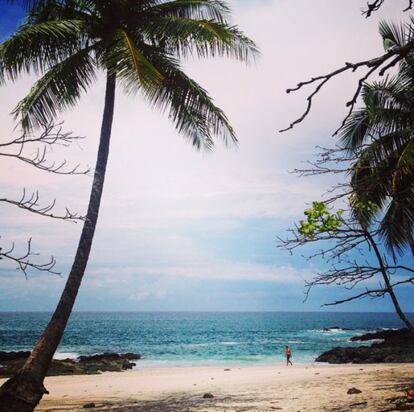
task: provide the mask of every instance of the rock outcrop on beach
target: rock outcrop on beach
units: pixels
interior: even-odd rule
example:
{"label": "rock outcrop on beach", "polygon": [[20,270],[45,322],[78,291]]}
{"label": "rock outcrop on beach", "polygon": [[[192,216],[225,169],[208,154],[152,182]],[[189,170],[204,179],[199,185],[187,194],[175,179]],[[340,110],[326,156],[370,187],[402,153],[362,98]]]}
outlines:
{"label": "rock outcrop on beach", "polygon": [[[48,371],[48,376],[69,375],[97,374],[101,372],[110,371],[118,372],[130,369],[136,365],[132,360],[139,360],[142,356],[138,354],[130,353],[119,354],[117,353],[105,353],[87,356],[81,356],[76,359],[67,359],[59,360],[53,359]],[[21,351],[19,352],[0,352],[0,378],[11,376],[21,367],[26,359],[30,354],[30,352]]]}
{"label": "rock outcrop on beach", "polygon": [[332,331],[341,330],[345,331],[346,330],[351,330],[348,328],[337,326],[332,326],[330,327],[325,327],[324,326],[323,331],[328,332]]}
{"label": "rock outcrop on beach", "polygon": [[406,329],[398,330],[383,330],[351,338],[352,341],[359,341],[364,342],[374,340],[381,340],[380,342],[376,342],[369,346],[349,347],[336,347],[320,355],[315,361],[318,362],[327,362],[332,364],[353,363],[410,363],[414,362],[414,336]]}
{"label": "rock outcrop on beach", "polygon": [[380,340],[384,340],[384,343],[390,344],[391,343],[400,343],[408,341],[414,339],[414,337],[407,328],[396,330],[381,330],[373,333],[369,333],[362,335],[353,337],[349,340],[354,341],[361,341]]}

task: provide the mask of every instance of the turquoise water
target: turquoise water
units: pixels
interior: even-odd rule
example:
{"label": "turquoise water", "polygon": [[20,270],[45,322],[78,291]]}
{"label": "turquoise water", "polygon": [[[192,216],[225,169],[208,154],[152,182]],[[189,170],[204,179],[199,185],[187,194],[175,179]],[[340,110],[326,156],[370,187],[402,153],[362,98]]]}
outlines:
{"label": "turquoise water", "polygon": [[[268,363],[283,362],[283,350],[285,345],[291,345],[293,352],[293,360],[299,363],[312,362],[318,354],[335,346],[347,346],[360,345],[348,341],[351,336],[383,328],[398,328],[403,326],[395,314],[387,313],[300,313],[278,312],[239,313],[207,312],[143,312],[139,313],[79,312],[72,315],[62,342],[58,349],[57,357],[74,357],[79,355],[106,352],[137,352],[145,357],[138,363],[138,367]],[[50,313],[0,313],[0,350],[30,350],[33,346],[50,317]],[[336,326],[340,329],[324,330]],[[408,315],[414,320],[414,314]]]}

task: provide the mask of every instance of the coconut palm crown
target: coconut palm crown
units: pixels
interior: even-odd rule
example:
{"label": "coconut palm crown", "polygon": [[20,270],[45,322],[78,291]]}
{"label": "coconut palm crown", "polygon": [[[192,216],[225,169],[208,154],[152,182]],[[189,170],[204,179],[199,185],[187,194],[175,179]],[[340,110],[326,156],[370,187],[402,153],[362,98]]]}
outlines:
{"label": "coconut palm crown", "polygon": [[[363,86],[362,92],[364,107],[355,111],[346,123],[341,136],[344,147],[355,153],[357,159],[351,167],[351,183],[353,191],[352,202],[354,206],[368,203],[375,204],[377,208],[353,208],[363,224],[367,224],[375,214],[381,215],[380,229],[391,252],[403,253],[407,246],[414,250],[413,232],[414,222],[414,56],[411,52],[401,61],[396,75]],[[414,19],[407,26],[392,24],[384,22],[380,24],[380,30],[386,50],[396,46],[400,47],[414,40]]]}
{"label": "coconut palm crown", "polygon": [[223,112],[215,106],[205,90],[184,74],[179,63],[180,58],[195,55],[199,57],[226,56],[243,61],[250,61],[257,53],[256,45],[235,27],[228,24],[229,7],[222,1],[218,0],[46,0],[36,2],[25,22],[14,35],[0,46],[0,82],[9,79],[14,80],[23,72],[34,72],[42,76],[34,85],[31,91],[15,108],[14,114],[21,119],[22,127],[27,130],[48,122],[63,110],[76,104],[81,96],[94,82],[99,69],[115,76],[126,92],[140,92],[150,104],[163,110],[167,109],[179,132],[189,137],[196,147],[212,147],[214,135],[236,141],[234,132]]}

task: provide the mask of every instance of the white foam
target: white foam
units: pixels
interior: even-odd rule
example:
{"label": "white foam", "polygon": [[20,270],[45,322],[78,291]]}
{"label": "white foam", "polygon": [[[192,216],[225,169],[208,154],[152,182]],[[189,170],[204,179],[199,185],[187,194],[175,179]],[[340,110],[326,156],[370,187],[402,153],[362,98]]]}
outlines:
{"label": "white foam", "polygon": [[190,344],[186,344],[183,346],[190,347],[206,347],[212,345],[212,343],[192,343]]}
{"label": "white foam", "polygon": [[68,359],[74,359],[78,358],[79,354],[78,353],[66,352],[58,352],[54,354],[53,358],[59,360]]}

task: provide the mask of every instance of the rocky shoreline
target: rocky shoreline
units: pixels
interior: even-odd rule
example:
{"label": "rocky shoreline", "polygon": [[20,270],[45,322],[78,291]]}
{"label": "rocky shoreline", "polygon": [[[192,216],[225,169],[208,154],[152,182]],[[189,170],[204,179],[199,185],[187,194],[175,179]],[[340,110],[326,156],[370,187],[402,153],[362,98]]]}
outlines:
{"label": "rocky shoreline", "polygon": [[[372,363],[414,363],[414,336],[406,329],[398,330],[383,330],[354,337],[350,340],[363,342],[374,341],[370,346],[348,347],[336,347],[323,353],[314,360],[317,362],[326,362],[332,364],[338,364],[353,363],[357,364]],[[131,369],[137,364],[133,361],[141,359],[143,355],[132,353],[105,353],[86,356],[80,356],[75,359],[52,360],[47,376],[97,374],[108,371],[119,372]],[[29,355],[30,351],[6,352],[0,351],[0,378],[5,378],[13,375],[23,364]],[[340,329],[339,327],[333,327],[325,330]]]}
{"label": "rocky shoreline", "polygon": [[[98,374],[106,371],[119,372],[131,369],[137,364],[131,361],[139,360],[143,357],[139,354],[131,353],[125,353],[121,354],[115,353],[104,353],[87,356],[81,356],[75,359],[65,359],[61,360],[53,359],[46,376],[73,375]],[[30,351],[8,352],[0,352],[0,378],[8,377],[14,374],[23,364],[30,354]]]}
{"label": "rocky shoreline", "polygon": [[322,354],[316,358],[315,362],[326,362],[332,364],[354,363],[358,364],[369,363],[414,363],[414,335],[410,333],[407,329],[401,329],[399,330],[383,330],[373,333],[369,333],[351,338],[351,341],[358,341],[363,342],[372,341],[376,341],[369,346],[349,347],[336,347]]}

